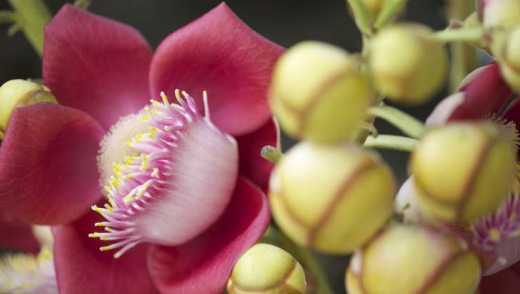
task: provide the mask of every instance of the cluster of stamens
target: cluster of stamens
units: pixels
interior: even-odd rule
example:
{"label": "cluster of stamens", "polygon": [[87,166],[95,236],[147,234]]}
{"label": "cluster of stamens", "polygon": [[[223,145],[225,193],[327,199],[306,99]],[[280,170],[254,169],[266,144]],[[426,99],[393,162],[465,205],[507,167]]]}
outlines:
{"label": "cluster of stamens", "polygon": [[0,261],[0,293],[57,293],[57,288],[55,271],[54,267],[52,251],[47,248],[43,248],[37,257],[27,254],[5,255]]}
{"label": "cluster of stamens", "polygon": [[[499,209],[495,212],[476,221],[473,225],[474,242],[481,248],[487,251],[492,251],[496,250],[497,246],[506,239],[520,236],[520,165],[517,165],[517,171],[511,192]],[[503,257],[499,257],[500,262],[507,262]]]}
{"label": "cluster of stamens", "polygon": [[[177,147],[183,131],[187,125],[202,117],[198,114],[195,102],[186,92],[182,92],[183,98],[177,89],[175,93],[178,103],[170,103],[166,95],[161,93],[162,103],[151,99],[151,105],[145,107],[139,118],[149,124],[149,132],[135,135],[132,140],[125,143],[139,152],[139,156],[126,156],[123,163],[113,163],[113,173],[105,187],[107,194],[108,203],[103,207],[93,206],[91,209],[101,214],[107,221],[95,223],[95,227],[104,227],[105,232],[97,232],[89,234],[89,237],[107,241],[115,242],[99,248],[102,251],[120,248],[113,256],[117,258],[139,243],[144,241],[142,235],[138,232],[132,217],[142,212],[149,203],[156,200],[159,191],[163,188],[170,176],[171,170],[170,164],[172,155],[171,150]],[[207,108],[207,97],[204,91],[204,98],[206,109],[206,115],[205,119],[209,119]]]}

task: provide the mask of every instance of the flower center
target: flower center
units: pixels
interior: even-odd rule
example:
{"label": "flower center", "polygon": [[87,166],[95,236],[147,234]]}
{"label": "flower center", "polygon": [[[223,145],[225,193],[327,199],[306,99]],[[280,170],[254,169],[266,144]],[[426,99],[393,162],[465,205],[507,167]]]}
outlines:
{"label": "flower center", "polygon": [[51,251],[47,248],[43,248],[37,257],[27,254],[5,255],[0,262],[0,293],[58,293],[53,260]]}
{"label": "flower center", "polygon": [[[119,142],[130,142],[136,135],[148,132],[150,127],[146,121],[139,119],[140,116],[145,114],[130,114],[120,119],[110,130],[100,143],[100,152],[98,158],[98,168],[100,172],[100,184],[102,188],[109,182],[114,170],[114,166],[118,163],[124,162],[126,158],[136,157],[140,155],[140,151],[126,144],[123,145]],[[104,189],[103,189],[103,191],[106,197],[108,192]]]}
{"label": "flower center", "polygon": [[[100,158],[100,169],[106,167],[109,162],[113,169],[105,187],[108,201],[104,208],[93,206],[93,210],[101,214],[106,220],[95,225],[105,228],[105,232],[95,232],[88,236],[113,242],[99,249],[103,251],[118,248],[114,256],[118,257],[137,244],[143,242],[172,246],[182,244],[192,239],[204,231],[216,221],[224,211],[232,196],[238,174],[238,149],[235,139],[219,130],[209,120],[209,110],[207,106],[207,97],[204,92],[205,109],[206,117],[199,115],[194,99],[186,93],[175,90],[178,104],[170,103],[166,95],[161,93],[162,103],[154,100],[138,115],[132,115],[122,119],[102,141]],[[119,141],[133,133],[131,141]],[[133,123],[137,123],[139,131],[131,130]],[[125,144],[127,149],[118,149],[111,144],[118,146]]]}

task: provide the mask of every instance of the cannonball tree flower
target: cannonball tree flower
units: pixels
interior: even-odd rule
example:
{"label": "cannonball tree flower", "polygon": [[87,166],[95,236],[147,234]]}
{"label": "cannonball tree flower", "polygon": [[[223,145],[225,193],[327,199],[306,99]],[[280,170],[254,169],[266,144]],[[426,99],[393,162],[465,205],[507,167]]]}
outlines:
{"label": "cannonball tree flower", "polygon": [[[167,292],[210,293],[223,291],[234,263],[265,231],[270,218],[265,193],[272,165],[258,156],[262,145],[278,145],[278,130],[267,105],[266,95],[273,65],[284,49],[251,31],[224,3],[200,18],[168,36],[153,53],[144,38],[132,27],[65,5],[46,27],[43,69],[44,81],[61,104],[40,103],[15,109],[0,150],[0,208],[19,211],[19,219],[33,223],[54,225],[54,252],[58,285],[61,293],[77,293],[79,287],[87,293],[114,291],[129,293]],[[113,258],[114,253],[100,252],[98,248],[113,249],[118,259]],[[89,209],[93,205],[102,211],[102,215]],[[107,228],[96,232],[95,223]],[[187,91],[174,94],[177,88]]]}
{"label": "cannonball tree flower", "polygon": [[[507,103],[512,91],[502,77],[496,62],[473,71],[463,82],[459,90],[442,101],[434,110],[427,120],[427,125],[432,126],[441,125],[456,121],[473,120],[490,120],[498,126],[514,147],[518,154],[518,126],[520,122],[520,101],[518,97]],[[520,177],[517,172],[512,188],[499,208],[492,213],[477,220],[470,224],[463,224],[469,228],[467,232],[477,249],[491,254],[493,259],[484,272],[485,276],[494,275],[483,279],[481,293],[496,293],[495,285],[501,284],[501,288],[506,289],[520,285],[520,277],[517,273],[518,266],[517,262],[520,261],[520,239],[518,234],[520,230],[520,221],[518,217],[520,210]],[[412,212],[406,212],[413,219],[421,218],[414,199],[414,190],[411,186],[412,178],[404,184],[398,196],[398,206],[404,207],[410,204]]]}

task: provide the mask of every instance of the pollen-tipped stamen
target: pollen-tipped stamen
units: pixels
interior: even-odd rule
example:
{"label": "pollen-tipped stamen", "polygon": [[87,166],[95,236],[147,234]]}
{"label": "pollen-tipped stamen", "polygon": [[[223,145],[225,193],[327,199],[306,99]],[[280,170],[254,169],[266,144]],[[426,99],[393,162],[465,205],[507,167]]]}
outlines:
{"label": "pollen-tipped stamen", "polygon": [[176,245],[187,241],[199,234],[212,224],[224,210],[232,194],[238,172],[238,152],[235,140],[228,135],[218,130],[209,120],[209,112],[206,92],[203,93],[205,116],[199,114],[194,100],[187,93],[175,90],[176,104],[170,103],[166,95],[161,93],[162,103],[154,100],[135,117],[148,125],[148,132],[135,134],[132,139],[124,144],[137,151],[120,162],[113,164],[112,174],[104,188],[107,194],[108,203],[104,207],[92,206],[93,210],[101,214],[106,220],[95,224],[96,227],[104,227],[106,231],[89,234],[90,237],[113,242],[109,245],[101,247],[101,251],[119,249],[113,257],[118,257],[139,243],[148,242],[164,245]]}
{"label": "pollen-tipped stamen", "polygon": [[52,251],[44,247],[37,257],[29,254],[5,254],[0,261],[0,293],[58,293]]}

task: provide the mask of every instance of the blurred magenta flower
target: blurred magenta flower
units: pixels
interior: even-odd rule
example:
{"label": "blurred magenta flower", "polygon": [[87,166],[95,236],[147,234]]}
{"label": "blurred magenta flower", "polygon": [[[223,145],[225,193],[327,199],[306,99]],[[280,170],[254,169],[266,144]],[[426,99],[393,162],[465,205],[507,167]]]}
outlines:
{"label": "blurred magenta flower", "polygon": [[[273,65],[284,49],[252,31],[223,3],[205,15],[168,36],[153,53],[144,39],[135,29],[66,4],[46,27],[43,66],[44,84],[50,88],[60,104],[37,104],[15,109],[0,149],[0,211],[15,211],[18,218],[29,223],[54,225],[54,252],[59,293],[93,293],[97,292],[148,293],[156,291],[174,293],[218,293],[224,289],[231,269],[238,257],[262,236],[270,220],[265,193],[272,165],[258,156],[263,145],[278,145],[279,133],[267,104],[267,91]],[[186,98],[182,107],[193,112],[193,118],[208,120],[211,114],[211,125],[200,129],[213,131],[235,143],[237,152],[236,172],[209,174],[201,159],[210,159],[213,141],[205,142],[204,137],[197,135],[195,141],[205,143],[204,150],[193,151],[199,144],[185,144],[187,152],[175,154],[183,158],[173,163],[189,170],[191,188],[200,193],[192,193],[186,186],[174,188],[181,208],[187,199],[189,211],[174,210],[163,219],[146,220],[150,230],[161,227],[160,234],[150,233],[158,239],[142,238],[145,243],[137,245],[118,259],[98,249],[111,243],[87,237],[95,230],[94,223],[110,222],[89,208],[96,203],[100,208],[107,202],[100,187],[106,184],[102,163],[98,168],[99,143],[112,126],[122,117],[140,112],[149,102],[150,97],[159,98],[161,92],[172,93],[178,87],[192,94],[208,93],[207,107],[203,107],[202,97]],[[214,196],[211,189],[198,186],[227,180],[230,191],[215,193],[224,198],[214,209],[221,210],[210,218],[205,214],[210,210],[202,206]],[[172,243],[160,238],[168,226],[172,233],[180,232],[192,235]],[[150,202],[156,209],[162,205],[174,207],[164,194]],[[206,219],[195,226],[198,231],[190,232],[189,222]],[[197,110],[207,109],[203,118]],[[179,137],[196,135],[181,132]],[[182,197],[185,193],[195,198]]]}

